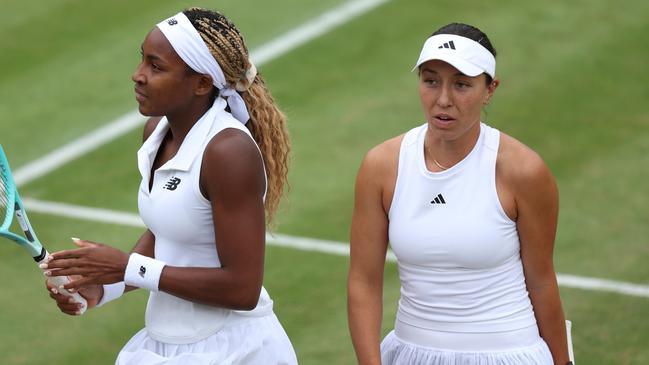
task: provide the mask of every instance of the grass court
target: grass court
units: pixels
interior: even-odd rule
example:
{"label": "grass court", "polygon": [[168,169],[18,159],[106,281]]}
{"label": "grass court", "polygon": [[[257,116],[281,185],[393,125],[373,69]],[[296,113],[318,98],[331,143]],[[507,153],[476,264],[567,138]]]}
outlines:
{"label": "grass court", "polygon": [[[560,222],[555,251],[556,272],[648,285],[649,273],[649,109],[649,78],[646,71],[649,48],[643,43],[649,33],[649,2],[634,0],[620,4],[604,0],[524,2],[509,0],[494,2],[460,1],[393,0],[260,67],[277,101],[288,115],[293,148],[289,195],[278,217],[278,233],[347,242],[352,208],[354,178],[362,157],[372,146],[422,123],[416,75],[410,72],[426,37],[440,26],[455,20],[475,25],[487,33],[498,51],[497,73],[502,82],[484,116],[487,122],[537,150],[557,177],[561,196]],[[26,0],[3,2],[0,17],[0,137],[14,170],[137,108],[130,76],[139,61],[140,42],[155,23],[191,5],[220,9],[238,25],[252,50],[345,1],[341,0],[211,1],[116,0],[109,3],[72,0]],[[60,314],[47,295],[40,272],[16,245],[4,244],[0,246],[0,273],[6,284],[0,298],[0,352],[3,364],[111,364],[122,346],[142,325],[147,293],[141,290],[77,319]],[[264,284],[275,301],[275,310],[293,343],[301,364],[353,364],[355,359],[346,323],[347,257],[268,246]],[[561,292],[565,313],[572,320],[576,360],[581,364],[649,364],[649,298],[562,287]],[[135,154],[142,140],[140,128],[20,188],[24,197],[135,213],[138,181]],[[107,243],[128,250],[143,231],[132,227],[29,213],[40,239],[53,251],[72,247],[71,236]],[[387,264],[383,332],[392,329],[399,292],[396,264]]]}

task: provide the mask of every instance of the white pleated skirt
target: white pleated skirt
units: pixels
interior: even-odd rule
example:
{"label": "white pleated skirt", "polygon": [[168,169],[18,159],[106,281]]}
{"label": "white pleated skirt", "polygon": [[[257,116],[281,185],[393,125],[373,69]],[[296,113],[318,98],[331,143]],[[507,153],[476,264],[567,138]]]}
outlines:
{"label": "white pleated skirt", "polygon": [[[381,344],[381,356],[383,365],[553,365],[553,360],[550,352],[544,340],[540,337],[527,346],[493,350],[465,351],[457,348],[461,346],[453,346],[453,348],[439,348],[410,342],[398,337],[395,331],[391,331],[384,339]],[[470,334],[466,339],[465,346],[470,347],[477,345]],[[454,345],[460,345],[458,338],[453,338]]]}
{"label": "white pleated skirt", "polygon": [[231,322],[216,333],[198,342],[187,344],[174,344],[159,342],[150,337],[145,329],[141,330],[131,338],[118,355],[115,365],[217,365],[297,365],[297,359],[290,341],[274,313],[261,317],[243,317]]}

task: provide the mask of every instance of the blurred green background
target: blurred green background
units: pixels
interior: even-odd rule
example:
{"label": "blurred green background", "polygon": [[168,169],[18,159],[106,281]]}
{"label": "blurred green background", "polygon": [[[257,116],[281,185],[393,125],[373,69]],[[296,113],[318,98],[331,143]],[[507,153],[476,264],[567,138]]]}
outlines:
{"label": "blurred green background", "polygon": [[[417,94],[416,76],[409,72],[426,37],[441,25],[455,21],[474,24],[487,33],[498,51],[498,72],[501,83],[484,120],[540,152],[558,179],[561,195],[561,211],[555,254],[557,272],[649,284],[649,228],[649,78],[645,69],[649,53],[645,39],[649,32],[649,2],[636,0],[622,3],[600,0],[525,2],[506,0],[496,2],[393,0],[260,67],[279,105],[287,113],[294,148],[290,176],[291,189],[278,217],[278,233],[347,242],[352,205],[354,176],[366,150],[423,122]],[[139,45],[155,23],[191,5],[220,9],[238,25],[252,50],[346,1],[337,0],[215,1],[140,1],[84,2],[76,0],[0,0],[0,140],[16,169],[136,108],[130,76],[139,61]],[[3,364],[111,364],[122,345],[142,326],[147,293],[137,292],[77,319],[60,314],[48,298],[40,274],[21,250],[8,244],[0,247],[0,275],[10,279],[0,298],[0,352]],[[353,364],[355,360],[346,324],[346,257],[268,246],[265,285],[275,301],[275,309],[303,364]],[[577,363],[585,364],[649,364],[649,298],[564,288],[560,291],[567,317],[572,319]],[[25,197],[136,213],[136,192],[139,181],[135,157],[142,135],[138,129],[20,188]],[[31,213],[31,219],[41,239],[52,250],[70,247],[70,235],[130,248],[143,229]],[[399,292],[396,265],[386,264],[384,334],[392,328]]]}

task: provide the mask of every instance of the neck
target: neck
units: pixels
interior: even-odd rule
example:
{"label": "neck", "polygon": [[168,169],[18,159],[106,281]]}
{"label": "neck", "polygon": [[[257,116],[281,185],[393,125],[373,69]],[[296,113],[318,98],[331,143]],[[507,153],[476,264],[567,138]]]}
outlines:
{"label": "neck", "polygon": [[212,101],[206,98],[202,98],[192,105],[184,110],[166,115],[170,127],[171,137],[174,143],[180,145],[186,136],[192,128],[198,121],[212,106]]}
{"label": "neck", "polygon": [[465,158],[475,146],[480,134],[480,122],[475,125],[458,138],[453,139],[445,138],[445,136],[434,128],[429,127],[426,133],[424,144],[424,155],[427,167],[432,170],[437,171],[443,171],[448,169],[455,165]]}

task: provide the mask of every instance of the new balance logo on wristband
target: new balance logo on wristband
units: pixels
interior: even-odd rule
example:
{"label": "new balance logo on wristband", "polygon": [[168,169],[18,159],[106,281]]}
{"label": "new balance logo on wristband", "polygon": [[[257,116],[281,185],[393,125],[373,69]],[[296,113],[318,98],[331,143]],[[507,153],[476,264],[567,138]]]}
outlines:
{"label": "new balance logo on wristband", "polygon": [[142,266],[140,266],[139,271],[139,275],[142,277],[144,277],[146,272],[146,267]]}
{"label": "new balance logo on wristband", "polygon": [[453,41],[448,41],[450,42],[445,43],[438,47],[440,49],[445,48],[449,49],[448,48],[455,50],[456,49],[454,45]]}
{"label": "new balance logo on wristband", "polygon": [[434,204],[446,204],[446,203],[442,195],[443,194],[439,194],[429,203]]}
{"label": "new balance logo on wristband", "polygon": [[181,179],[176,177],[172,177],[165,185],[164,188],[171,191],[176,190],[181,181]]}

